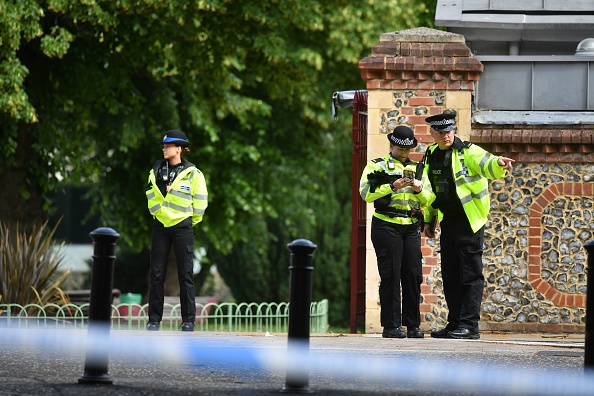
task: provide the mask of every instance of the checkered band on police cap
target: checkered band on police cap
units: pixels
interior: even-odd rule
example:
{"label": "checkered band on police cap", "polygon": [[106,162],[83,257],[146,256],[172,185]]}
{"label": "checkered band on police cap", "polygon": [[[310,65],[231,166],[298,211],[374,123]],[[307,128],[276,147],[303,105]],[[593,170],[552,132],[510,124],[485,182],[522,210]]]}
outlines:
{"label": "checkered band on police cap", "polygon": [[413,148],[417,146],[417,141],[415,137],[412,129],[406,126],[397,126],[392,133],[387,135],[389,141],[394,145],[403,148]]}
{"label": "checkered band on police cap", "polygon": [[431,128],[439,132],[447,132],[453,130],[455,127],[456,122],[455,120],[456,114],[444,113],[442,114],[436,115],[426,118],[425,121],[429,123]]}

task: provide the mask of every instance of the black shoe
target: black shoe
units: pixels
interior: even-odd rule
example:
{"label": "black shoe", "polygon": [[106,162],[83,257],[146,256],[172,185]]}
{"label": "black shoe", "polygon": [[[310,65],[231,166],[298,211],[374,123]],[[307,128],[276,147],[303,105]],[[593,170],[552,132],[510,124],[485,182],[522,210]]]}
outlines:
{"label": "black shoe", "polygon": [[455,330],[450,332],[450,337],[457,339],[479,339],[481,335],[477,332],[472,331],[466,328],[459,328]]}
{"label": "black shoe", "polygon": [[192,332],[194,331],[194,323],[192,322],[183,322],[181,326],[181,330],[183,331]]}
{"label": "black shoe", "polygon": [[439,338],[443,339],[447,338],[451,338],[450,334],[451,330],[447,329],[447,327],[440,330],[434,331],[431,332],[431,337],[434,338]]}
{"label": "black shoe", "polygon": [[406,338],[406,333],[399,327],[395,327],[397,328],[384,328],[382,335],[383,338]]}
{"label": "black shoe", "polygon": [[419,327],[407,327],[407,338],[424,338],[424,334],[420,329]]}
{"label": "black shoe", "polygon": [[147,326],[147,330],[150,331],[158,331],[159,329],[159,322],[148,322]]}

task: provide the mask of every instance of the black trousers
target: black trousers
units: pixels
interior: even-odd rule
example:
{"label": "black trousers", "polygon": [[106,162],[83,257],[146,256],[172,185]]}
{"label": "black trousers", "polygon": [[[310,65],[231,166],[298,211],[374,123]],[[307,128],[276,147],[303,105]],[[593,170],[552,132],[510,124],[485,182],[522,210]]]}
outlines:
{"label": "black trousers", "polygon": [[465,328],[475,332],[479,331],[480,310],[484,286],[483,265],[482,261],[484,234],[484,226],[474,234],[466,217],[445,217],[440,223],[441,231],[440,241],[441,251],[441,269],[443,281],[444,294],[448,308],[448,329]]}
{"label": "black trousers", "polygon": [[164,301],[164,286],[167,270],[169,253],[173,245],[176,260],[180,293],[181,314],[183,322],[195,322],[196,309],[195,304],[195,295],[193,271],[194,245],[194,235],[191,216],[173,227],[165,227],[155,218],[152,229],[150,262],[151,260],[151,276],[149,298],[149,321],[158,322],[162,321]]}
{"label": "black trousers", "polygon": [[[396,327],[405,326],[416,327],[420,326],[420,287],[422,280],[421,246],[420,229],[419,224],[407,225],[398,225],[372,217],[371,238],[376,253],[378,269],[380,278],[379,292],[381,313],[380,312],[381,327]],[[402,306],[401,303],[401,285],[402,287]]]}

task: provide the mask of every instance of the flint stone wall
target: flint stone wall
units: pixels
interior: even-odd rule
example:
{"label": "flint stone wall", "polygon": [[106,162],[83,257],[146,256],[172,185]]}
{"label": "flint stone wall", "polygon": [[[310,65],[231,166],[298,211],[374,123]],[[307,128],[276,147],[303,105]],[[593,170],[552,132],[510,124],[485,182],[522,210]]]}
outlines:
{"label": "flint stone wall", "polygon": [[[594,213],[592,192],[574,188],[592,180],[594,173],[594,164],[528,164],[516,163],[512,175],[490,183],[491,210],[489,220],[485,227],[484,264],[485,287],[481,316],[481,328],[490,330],[527,331],[542,331],[583,332],[585,321],[585,301],[587,290],[587,253],[583,247],[585,243],[592,239],[594,227]],[[430,312],[425,313],[424,321],[445,325],[447,316],[447,308],[443,297],[439,297]],[[432,286],[432,293],[443,296],[440,268],[432,267],[432,274],[426,277],[426,283]],[[427,244],[433,247],[433,254],[439,257],[439,244],[437,240],[427,240]],[[539,201],[546,192],[549,197]]]}

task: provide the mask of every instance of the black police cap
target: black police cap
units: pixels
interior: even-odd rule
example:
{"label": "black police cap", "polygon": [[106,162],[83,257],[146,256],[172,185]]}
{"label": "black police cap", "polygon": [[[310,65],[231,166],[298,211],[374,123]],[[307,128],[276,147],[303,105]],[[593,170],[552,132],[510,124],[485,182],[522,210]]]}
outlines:
{"label": "black police cap", "polygon": [[449,113],[445,113],[436,115],[426,118],[425,121],[429,123],[431,128],[439,132],[447,132],[453,130],[455,127],[456,122],[455,119],[456,115]]}
{"label": "black police cap", "polygon": [[179,130],[169,130],[163,138],[162,142],[159,143],[162,144],[167,144],[165,143],[173,144],[184,147],[189,147],[189,143],[185,134],[185,133]]}
{"label": "black police cap", "polygon": [[387,137],[392,144],[402,148],[409,149],[413,148],[417,146],[417,140],[414,136],[414,131],[410,128],[406,126],[400,126],[394,128],[393,132],[388,134]]}

